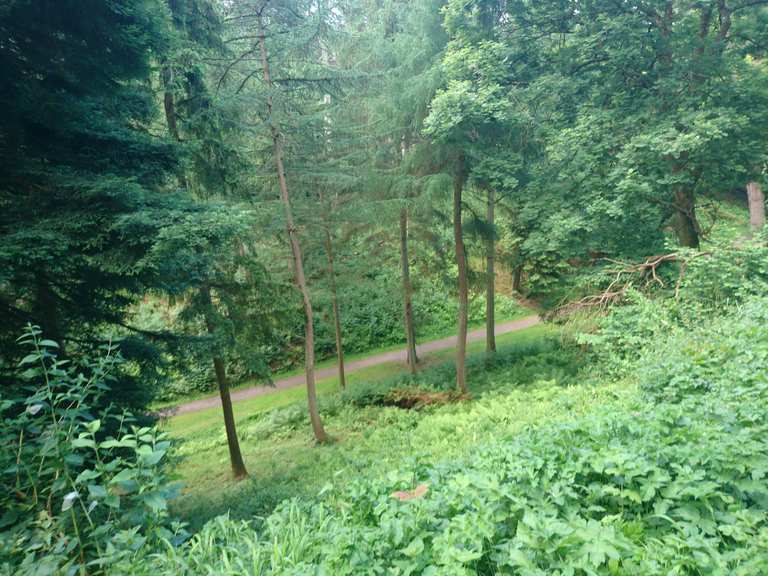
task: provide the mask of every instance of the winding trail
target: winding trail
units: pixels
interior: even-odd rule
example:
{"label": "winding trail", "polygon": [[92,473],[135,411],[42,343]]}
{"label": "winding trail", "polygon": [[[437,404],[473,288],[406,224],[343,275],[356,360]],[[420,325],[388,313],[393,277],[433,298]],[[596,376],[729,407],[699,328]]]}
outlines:
{"label": "winding trail", "polygon": [[[255,397],[273,393],[280,390],[305,385],[305,375],[301,373],[294,376],[276,380],[273,386],[260,385],[232,391],[231,395],[233,403]],[[352,373],[362,369],[390,362],[406,362],[406,348],[400,349],[373,355],[346,363],[345,367],[346,373]],[[220,406],[221,402],[219,396],[211,396],[160,410],[158,414],[163,417],[168,417],[196,412]],[[524,329],[542,322],[538,316],[534,315],[524,318],[500,323],[495,326],[495,334],[499,335]],[[430,341],[420,344],[417,348],[417,354],[421,356],[429,352],[439,351],[455,347],[457,340],[456,335],[446,338]],[[334,376],[338,373],[336,364],[315,371],[317,380]],[[468,332],[468,342],[480,340],[485,338],[485,328]]]}

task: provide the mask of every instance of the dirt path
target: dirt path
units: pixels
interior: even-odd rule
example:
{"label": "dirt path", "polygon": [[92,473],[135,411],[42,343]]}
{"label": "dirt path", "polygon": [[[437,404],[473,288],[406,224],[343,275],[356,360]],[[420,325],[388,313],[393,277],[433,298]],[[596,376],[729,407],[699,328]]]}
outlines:
{"label": "dirt path", "polygon": [[[284,389],[304,385],[305,378],[304,373],[274,381],[275,386],[256,386],[232,391],[232,401],[236,402],[262,395],[269,394]],[[406,349],[401,349],[374,355],[346,363],[346,373],[351,373],[369,367],[390,362],[406,362]],[[220,406],[220,400],[218,396],[204,398],[161,410],[159,414],[165,417],[196,412]],[[496,324],[495,333],[499,335],[527,328],[539,323],[541,319],[537,316],[531,316],[522,319]],[[425,342],[417,347],[417,352],[420,356],[426,353],[448,349],[456,345],[456,335],[447,338]],[[337,375],[337,366],[333,365],[316,371],[317,380]],[[468,335],[468,341],[477,341],[485,338],[485,329],[471,331]]]}

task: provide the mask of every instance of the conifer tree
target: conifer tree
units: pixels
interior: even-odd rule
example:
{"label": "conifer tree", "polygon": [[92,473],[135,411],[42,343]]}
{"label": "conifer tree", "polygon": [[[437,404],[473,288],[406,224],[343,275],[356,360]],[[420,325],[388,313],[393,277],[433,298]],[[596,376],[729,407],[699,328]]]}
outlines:
{"label": "conifer tree", "polygon": [[[182,132],[193,157],[189,171],[182,166],[178,172],[179,185],[196,194],[198,201],[205,203],[209,198],[227,196],[227,169],[234,164],[223,140],[226,135],[217,122],[218,138],[201,142],[210,131],[211,118],[219,115],[206,86],[205,71],[199,59],[190,60],[188,54],[222,54],[221,29],[216,12],[207,0],[169,0],[175,34],[173,38],[175,49],[162,67],[162,82],[164,90],[164,112],[169,133],[176,141],[183,142]],[[234,478],[240,480],[248,475],[239,444],[224,356],[237,336],[226,325],[233,326],[231,309],[228,323],[220,312],[222,300],[227,300],[226,291],[248,292],[253,290],[257,278],[263,278],[251,268],[245,282],[239,282],[231,271],[239,267],[256,265],[243,253],[235,252],[237,237],[245,232],[242,228],[232,230],[226,221],[216,230],[187,230],[191,234],[208,238],[212,242],[206,246],[199,241],[174,247],[176,256],[192,250],[190,257],[196,260],[199,281],[188,299],[184,316],[194,318],[198,313],[211,340],[211,358],[221,402],[231,466]],[[183,94],[185,117],[179,117],[176,94]],[[207,260],[196,248],[202,245],[204,253],[213,255]],[[241,217],[233,219],[242,225],[245,221]],[[250,318],[251,323],[264,318]],[[209,153],[212,147],[217,149],[214,154]],[[212,294],[220,301],[218,307]]]}
{"label": "conifer tree", "polygon": [[[164,227],[179,218],[194,217],[198,210],[183,192],[171,192],[169,184],[179,165],[179,147],[169,138],[158,137],[153,129],[160,111],[150,84],[153,62],[166,59],[170,43],[167,13],[162,4],[149,0],[127,0],[119,3],[90,0],[7,2],[0,11],[0,69],[0,102],[5,110],[0,121],[0,316],[3,349],[11,359],[10,344],[27,321],[41,326],[48,338],[59,341],[64,355],[76,347],[90,348],[114,335],[123,335],[122,351],[126,357],[136,359],[143,370],[156,370],[158,355],[153,345],[163,339],[132,328],[128,321],[129,308],[149,290],[162,288],[164,281],[153,268],[142,266],[142,258],[151,251]],[[144,372],[132,384],[125,380],[115,389],[118,398],[131,392],[136,401],[147,401],[147,395],[137,396],[139,379],[147,390],[151,374]]]}
{"label": "conifer tree", "polygon": [[[325,57],[321,40],[328,31],[331,8],[325,4],[298,0],[280,4],[262,0],[242,0],[231,5],[231,44],[238,52],[225,71],[225,76],[238,78],[235,91],[243,98],[266,130],[254,136],[264,143],[269,142],[272,170],[271,182],[276,181],[283,212],[285,231],[291,254],[293,277],[300,294],[304,316],[304,358],[309,414],[315,438],[320,444],[329,441],[318,410],[315,377],[315,334],[313,306],[300,237],[300,223],[296,218],[297,189],[301,179],[299,165],[310,160],[302,154],[299,144],[301,137],[300,119],[305,111],[315,111],[323,101],[327,79],[323,74]],[[323,138],[322,130],[316,137]],[[289,172],[289,166],[296,168]]]}

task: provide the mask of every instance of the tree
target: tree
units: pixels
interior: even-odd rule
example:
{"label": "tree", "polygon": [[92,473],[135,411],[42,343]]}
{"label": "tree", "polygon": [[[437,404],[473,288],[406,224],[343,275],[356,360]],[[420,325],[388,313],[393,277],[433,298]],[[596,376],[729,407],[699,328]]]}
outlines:
{"label": "tree", "polygon": [[765,227],[765,197],[760,183],[753,181],[747,184],[747,189],[750,218],[750,228],[753,233],[759,233]]}
{"label": "tree", "polygon": [[[431,102],[430,114],[425,123],[427,132],[437,143],[448,148],[453,159],[453,222],[459,297],[458,340],[456,365],[457,373],[457,388],[466,393],[465,360],[468,317],[468,271],[462,224],[462,192],[473,171],[473,165],[479,164],[487,149],[493,149],[498,139],[496,132],[503,132],[508,126],[507,116],[509,107],[508,89],[503,82],[503,73],[496,70],[498,61],[506,51],[502,43],[495,41],[490,33],[494,23],[500,19],[499,3],[480,0],[476,2],[448,2],[444,11],[446,28],[451,36],[441,61],[446,83]],[[488,267],[486,272],[487,320],[487,352],[492,353],[495,348],[494,284],[495,280],[494,262],[495,242],[494,219],[495,211],[493,186],[497,183],[490,178],[481,177],[479,182],[488,195],[486,231],[486,260]]]}
{"label": "tree", "polygon": [[384,2],[363,2],[354,24],[365,32],[363,45],[354,47],[366,57],[359,59],[364,63],[368,81],[360,96],[365,102],[367,126],[375,153],[371,161],[384,181],[385,192],[377,200],[396,199],[399,204],[393,223],[397,230],[403,306],[403,321],[408,366],[411,373],[416,373],[418,363],[416,325],[413,304],[414,291],[411,267],[413,251],[410,244],[418,224],[414,217],[414,209],[418,209],[420,203],[430,203],[428,198],[418,199],[425,185],[425,179],[435,168],[422,134],[423,123],[428,113],[429,104],[440,84],[439,55],[445,46],[446,36],[442,29],[440,12],[445,0],[388,0]]}
{"label": "tree", "polygon": [[[294,141],[287,138],[294,136],[290,129],[297,117],[293,112],[315,106],[322,101],[314,88],[322,89],[323,81],[314,81],[313,74],[320,68],[322,49],[315,43],[329,14],[327,7],[300,0],[279,4],[261,0],[242,0],[229,6],[229,43],[238,53],[224,69],[219,84],[231,83],[238,77],[234,94],[242,99],[258,119],[257,127],[265,127],[266,133],[255,132],[254,137],[257,142],[269,141],[273,177],[268,182],[277,182],[287,238],[291,253],[293,278],[300,294],[304,316],[304,358],[309,415],[316,440],[321,443],[328,441],[318,410],[315,377],[314,313],[305,267],[298,224],[294,216],[294,196],[291,192],[291,183],[286,165],[289,158],[293,160],[300,157],[292,147]],[[257,61],[258,67],[250,66],[249,61]]]}
{"label": "tree", "polygon": [[346,380],[344,362],[343,337],[341,325],[341,316],[340,312],[336,278],[336,272],[334,264],[334,251],[332,238],[330,228],[332,221],[328,212],[325,208],[324,200],[321,193],[319,200],[324,205],[320,208],[323,212],[323,246],[327,263],[327,269],[326,274],[331,294],[331,302],[333,321],[339,383],[341,390],[346,389]]}
{"label": "tree", "polygon": [[133,402],[148,401],[146,391],[157,374],[156,339],[126,327],[130,306],[149,290],[162,283],[153,269],[140,267],[141,258],[151,250],[163,227],[181,214],[194,214],[194,207],[183,193],[169,193],[165,184],[178,167],[178,148],[172,140],[155,136],[152,129],[159,112],[150,83],[153,61],[165,59],[169,43],[167,14],[159,3],[147,0],[127,0],[118,4],[92,0],[35,2],[7,1],[0,12],[0,68],[0,101],[5,111],[0,121],[0,315],[4,350],[27,321],[40,325],[48,337],[61,342],[65,356],[75,347],[92,348],[111,335],[123,334],[123,354],[142,368],[142,375],[116,388],[117,399],[132,393]]}
{"label": "tree", "polygon": [[464,155],[459,153],[455,161],[453,180],[453,223],[455,254],[458,280],[458,297],[459,301],[456,361],[456,382],[458,390],[462,393],[467,393],[466,372],[466,356],[468,317],[468,270],[462,225],[462,192],[467,179],[467,167]]}
{"label": "tree", "polygon": [[[212,297],[212,282],[218,287],[218,291],[223,294],[223,290],[244,290],[230,272],[228,281],[223,281],[227,275],[221,275],[223,261],[229,260],[231,270],[250,263],[241,256],[236,263],[222,255],[222,246],[234,254],[235,233],[243,234],[243,230],[230,230],[231,221],[226,220],[216,231],[222,235],[210,234],[211,230],[186,230],[198,238],[212,238],[212,245],[200,246],[196,243],[179,246],[172,241],[173,254],[168,257],[178,261],[180,255],[196,245],[203,250],[189,255],[197,265],[197,285],[187,297],[187,309],[184,314],[193,318],[199,314],[203,318],[205,329],[211,339],[211,358],[221,402],[231,466],[234,478],[239,481],[248,475],[239,444],[224,358],[227,348],[231,349],[235,334],[227,339],[225,328],[222,332],[223,320]],[[226,167],[201,152],[198,141],[207,130],[210,118],[202,113],[213,106],[204,81],[204,71],[199,63],[181,59],[175,60],[169,57],[165,62],[161,73],[164,92],[164,112],[169,133],[177,141],[182,142],[180,124],[185,128],[185,135],[190,137],[195,159],[192,165],[195,170],[189,175],[182,166],[178,172],[179,185],[186,189],[194,182],[198,197],[209,198],[217,194],[212,190],[222,179],[211,179],[211,174],[222,175]],[[170,0],[169,5],[176,33],[174,40],[180,54],[206,50],[212,46],[216,48],[215,53],[221,53],[219,21],[211,6],[204,0],[195,0],[183,3],[178,0]],[[174,92],[184,93],[187,113],[185,118],[178,118]],[[214,255],[209,261],[202,257],[206,253]],[[251,272],[245,282],[253,282],[254,276]],[[174,84],[173,79],[179,76],[184,79]],[[216,154],[213,158],[222,158],[222,154]],[[201,28],[201,21],[207,24]],[[221,146],[219,139],[215,145]]]}
{"label": "tree", "polygon": [[[620,227],[626,235],[623,250],[645,244],[655,228],[670,223],[681,246],[698,247],[701,231],[697,215],[697,198],[709,192],[737,187],[759,162],[761,154],[756,126],[766,125],[761,103],[765,98],[765,75],[745,57],[744,43],[737,31],[761,8],[755,4],[724,0],[690,3],[670,0],[662,2],[598,2],[563,6],[562,2],[512,3],[500,30],[515,62],[520,62],[532,80],[527,91],[540,95],[540,103],[548,102],[543,89],[547,85],[555,113],[548,122],[549,148],[539,190],[552,189],[579,199],[597,228],[587,221],[578,223],[589,244],[608,246],[597,235],[621,239]],[[534,100],[527,98],[526,108],[534,107]],[[568,215],[556,214],[561,223]]]}

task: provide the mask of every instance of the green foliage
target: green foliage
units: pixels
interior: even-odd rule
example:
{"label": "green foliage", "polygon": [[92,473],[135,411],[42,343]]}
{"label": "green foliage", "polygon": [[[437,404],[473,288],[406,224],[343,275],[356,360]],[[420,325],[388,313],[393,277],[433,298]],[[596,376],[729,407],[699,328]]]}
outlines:
{"label": "green foliage", "polygon": [[[538,426],[505,440],[492,440],[466,457],[436,465],[418,463],[375,477],[346,478],[323,489],[315,502],[285,502],[257,532],[222,518],[210,523],[181,553],[155,555],[144,570],[157,574],[172,574],[182,566],[195,566],[190,573],[204,573],[206,566],[220,561],[223,550],[236,559],[226,573],[269,574],[304,574],[320,570],[333,573],[534,574],[760,574],[768,568],[768,495],[763,480],[768,471],[767,419],[768,384],[762,367],[768,358],[765,299],[757,299],[729,317],[699,326],[694,332],[675,334],[661,344],[680,351],[668,358],[651,345],[638,363],[641,389],[653,394],[650,403],[631,396],[574,420]],[[426,486],[417,495],[402,497],[416,486]],[[711,386],[695,387],[702,377],[712,379]],[[653,391],[677,390],[673,398]],[[698,392],[690,395],[692,383]]]}
{"label": "green foliage", "polygon": [[680,251],[681,256],[688,259],[683,271],[679,264],[658,273],[669,288],[652,296],[634,289],[629,291],[625,303],[598,319],[596,330],[576,335],[578,341],[589,346],[602,368],[613,375],[620,374],[633,367],[633,362],[641,355],[648,344],[672,333],[685,332],[697,326],[704,319],[720,315],[724,311],[768,292],[768,247],[762,238],[747,240],[742,239],[735,243],[730,240],[711,243],[707,252],[700,254],[689,251]]}
{"label": "green foliage", "polygon": [[[262,360],[268,363],[273,371],[296,368],[302,365],[301,350],[302,316],[299,309],[288,308],[268,276],[259,276],[258,272],[251,277],[251,283],[239,286],[242,294],[251,296],[251,305],[231,306],[227,309],[232,318],[222,317],[222,329],[227,329],[232,341],[236,341],[235,335],[240,335],[238,345],[222,348],[231,382],[245,382],[255,377],[264,378],[264,370],[255,361]],[[402,297],[398,278],[388,272],[372,273],[360,282],[344,286],[339,295],[345,353],[361,353],[383,347],[404,343]],[[184,343],[186,350],[171,367],[169,377],[157,390],[156,397],[163,399],[182,397],[191,393],[209,391],[215,388],[215,381],[206,355],[211,346],[205,339]],[[417,334],[421,341],[448,335],[455,331],[457,305],[455,299],[445,296],[446,288],[437,282],[424,278],[414,294],[413,305]],[[316,300],[316,350],[319,359],[332,358],[336,354],[332,314],[328,300],[321,294]],[[173,318],[163,317],[165,309],[175,316],[171,308],[151,300],[138,307],[143,324],[156,330],[165,329],[181,332],[181,322]],[[496,318],[501,321],[531,314],[509,297],[496,295]],[[481,293],[470,301],[469,322],[480,323],[485,320],[485,298]],[[194,308],[184,314],[194,322]],[[250,366],[245,360],[252,359]]]}
{"label": "green foliage", "polygon": [[[0,311],[8,351],[13,338],[30,318],[44,327],[49,336],[60,339],[78,326],[82,338],[91,324],[122,317],[127,302],[143,291],[148,276],[135,267],[136,258],[150,246],[171,204],[154,193],[175,163],[175,151],[169,143],[151,136],[146,128],[155,115],[152,92],[145,83],[150,73],[150,54],[161,52],[165,41],[163,11],[155,1],[131,0],[118,7],[115,3],[66,1],[44,4],[13,0],[0,10],[0,28],[7,39],[0,51],[3,73],[0,97],[5,114],[0,122],[0,155],[2,159],[0,189],[2,244],[0,251]],[[123,218],[141,214],[144,218],[142,227],[128,226]],[[87,12],[90,24],[82,27],[80,15]]]}
{"label": "green foliage", "polygon": [[763,236],[752,240],[742,239],[734,243],[728,242],[718,242],[709,247],[707,255],[691,261],[685,272],[680,292],[680,304],[692,318],[695,314],[708,313],[742,303],[750,297],[765,294],[768,289],[768,245]]}
{"label": "green foliage", "polygon": [[[555,340],[544,340],[526,344],[521,344],[508,349],[502,348],[491,359],[478,355],[469,357],[467,363],[467,373],[473,384],[473,390],[483,393],[507,383],[523,385],[541,380],[552,380],[562,383],[568,382],[574,377],[578,362],[574,350],[563,346]],[[404,375],[390,380],[366,382],[344,391],[341,395],[341,401],[360,407],[381,404],[392,390],[407,388],[430,391],[449,391],[453,389],[452,383],[455,378],[455,363],[450,361],[433,366],[415,375]]]}
{"label": "green foliage", "polygon": [[243,449],[255,480],[233,486],[224,481],[227,490],[222,490],[221,466],[226,460],[225,434],[221,426],[198,427],[172,423],[172,432],[179,440],[178,453],[183,459],[178,471],[190,490],[174,507],[195,529],[213,516],[230,511],[232,518],[247,519],[268,515],[280,501],[296,496],[313,497],[326,482],[358,475],[377,476],[418,461],[438,462],[467,453],[475,444],[507,435],[544,418],[556,418],[587,409],[596,401],[593,390],[574,385],[580,358],[572,348],[561,349],[555,335],[539,326],[500,343],[497,361],[486,362],[482,353],[470,358],[470,375],[477,379],[472,402],[440,403],[409,410],[393,406],[391,400],[378,401],[398,388],[413,394],[441,394],[449,388],[443,375],[452,375],[451,363],[427,364],[416,379],[369,376],[351,379],[345,393],[327,393],[320,396],[320,411],[329,431],[339,441],[321,449],[314,448],[309,434],[307,410],[303,402],[253,413],[238,420]]}
{"label": "green foliage", "polygon": [[98,359],[87,359],[80,366],[57,358],[59,344],[43,338],[39,328],[29,327],[19,343],[29,352],[21,361],[17,375],[20,384],[15,393],[4,392],[0,405],[3,419],[0,428],[0,440],[5,448],[0,456],[1,483],[0,502],[0,574],[48,574],[106,573],[112,566],[130,562],[143,546],[156,545],[160,537],[179,543],[185,534],[178,524],[171,524],[167,511],[167,502],[176,495],[176,489],[168,483],[164,470],[171,442],[155,428],[138,426],[130,413],[109,408],[95,412],[110,393],[110,383],[115,368],[122,360],[114,346],[104,346]]}
{"label": "green foliage", "polygon": [[724,411],[732,404],[745,403],[732,414],[738,418],[748,414],[753,418],[752,411],[761,409],[766,380],[765,363],[768,358],[768,337],[765,328],[768,323],[768,309],[765,297],[751,299],[739,307],[738,314],[719,318],[707,325],[706,330],[700,329],[673,332],[671,336],[664,340],[665,354],[659,354],[657,346],[649,345],[647,356],[654,357],[642,379],[643,391],[656,401],[683,402],[697,402],[703,394],[722,399]]}
{"label": "green foliage", "polygon": [[[214,275],[202,265],[217,257],[201,250],[230,250],[232,238],[231,210],[194,202],[186,190],[174,190],[173,178],[181,169],[182,147],[171,139],[159,136],[156,124],[161,110],[154,85],[158,63],[180,54],[168,6],[158,0],[30,2],[11,0],[0,11],[0,29],[5,40],[0,48],[0,64],[4,71],[0,85],[0,101],[7,112],[0,120],[0,301],[0,348],[12,364],[17,358],[13,340],[28,321],[41,326],[47,336],[59,342],[63,355],[91,354],[110,338],[123,337],[121,350],[126,359],[113,386],[114,400],[125,406],[144,408],[165,374],[172,334],[138,330],[130,322],[130,309],[150,292],[179,294]],[[201,9],[205,1],[182,2],[196,16],[212,16]],[[194,26],[206,28],[198,19]]]}

